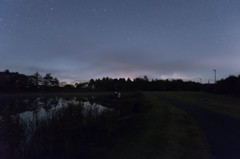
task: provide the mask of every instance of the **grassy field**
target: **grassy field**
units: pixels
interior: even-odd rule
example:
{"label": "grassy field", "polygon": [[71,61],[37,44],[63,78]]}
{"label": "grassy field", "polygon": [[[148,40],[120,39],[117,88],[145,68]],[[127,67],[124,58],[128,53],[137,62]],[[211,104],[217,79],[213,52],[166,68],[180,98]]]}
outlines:
{"label": "grassy field", "polygon": [[[51,156],[52,148],[60,150],[62,154],[66,155],[66,158],[72,157],[72,158],[81,156],[87,158],[131,159],[135,158],[142,159],[155,159],[159,158],[164,159],[210,159],[211,157],[208,144],[204,133],[195,120],[182,110],[154,96],[157,92],[131,94],[124,95],[119,99],[111,98],[102,100],[100,104],[107,105],[108,102],[117,112],[112,115],[112,113],[100,116],[96,120],[90,116],[89,123],[84,125],[81,116],[79,116],[80,113],[74,113],[76,109],[80,112],[83,110],[70,108],[62,110],[64,116],[56,117],[41,125],[36,133],[32,147],[37,151],[36,155],[44,153],[49,151]],[[209,104],[217,102],[218,96],[204,93],[186,92],[162,92],[159,94],[172,98],[192,103]],[[226,98],[228,103],[238,102],[238,99],[223,96],[222,99]],[[9,126],[6,122],[6,134],[9,134]],[[198,99],[205,98],[209,100],[203,102]],[[11,132],[16,133],[14,126]],[[90,139],[85,142],[86,136]],[[13,142],[13,146],[18,145]]]}
{"label": "grassy field", "polygon": [[109,158],[122,159],[133,159],[131,158],[146,159],[146,158],[153,159],[157,158],[166,159],[178,159],[182,158],[187,159],[206,159],[211,158],[209,151],[207,142],[204,133],[195,121],[183,111],[170,104],[163,102],[151,95],[151,93],[145,93],[145,103],[149,108],[138,114],[132,127],[128,132],[128,133],[125,137],[118,141],[114,147],[109,153]]}
{"label": "grassy field", "polygon": [[230,96],[215,94],[208,93],[202,92],[157,92],[160,94],[169,98],[182,101],[189,103],[191,103],[197,106],[203,107],[214,111],[228,115],[229,115],[235,118],[240,119],[240,98]]}

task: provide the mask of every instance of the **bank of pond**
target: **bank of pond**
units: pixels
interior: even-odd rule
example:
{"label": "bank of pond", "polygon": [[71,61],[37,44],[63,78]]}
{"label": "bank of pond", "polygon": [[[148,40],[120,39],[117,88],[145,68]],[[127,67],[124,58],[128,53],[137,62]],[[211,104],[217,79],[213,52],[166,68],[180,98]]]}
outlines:
{"label": "bank of pond", "polygon": [[140,111],[144,110],[144,102],[141,93],[132,93],[124,94],[121,98],[112,94],[106,94],[102,95],[100,94],[89,94],[85,95],[79,94],[59,95],[23,95],[19,96],[15,95],[11,95],[0,98],[0,158],[85,158],[104,158],[108,149],[112,147],[116,141],[120,139],[126,132],[128,128],[130,128],[136,114]]}

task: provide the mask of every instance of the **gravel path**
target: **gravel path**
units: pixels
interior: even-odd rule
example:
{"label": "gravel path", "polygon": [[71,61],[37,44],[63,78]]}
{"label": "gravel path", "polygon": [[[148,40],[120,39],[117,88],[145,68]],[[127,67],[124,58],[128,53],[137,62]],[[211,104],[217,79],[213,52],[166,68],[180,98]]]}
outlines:
{"label": "gravel path", "polygon": [[180,101],[167,98],[164,96],[157,94],[159,95],[155,95],[160,99],[163,100],[180,108],[192,116],[199,124],[205,132],[207,137],[208,143],[209,143],[211,152],[214,157],[214,159],[240,159],[240,120],[233,118],[233,117],[222,114],[209,110],[205,108],[199,107],[192,104],[187,103]]}

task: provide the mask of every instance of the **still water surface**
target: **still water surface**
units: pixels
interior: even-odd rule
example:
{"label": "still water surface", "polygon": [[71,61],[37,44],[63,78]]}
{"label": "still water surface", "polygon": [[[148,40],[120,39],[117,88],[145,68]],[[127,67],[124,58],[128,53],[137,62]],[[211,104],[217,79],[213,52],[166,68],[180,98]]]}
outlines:
{"label": "still water surface", "polygon": [[38,94],[40,95],[4,95],[0,97],[0,121],[5,114],[9,114],[13,117],[18,117],[21,123],[25,128],[25,133],[29,139],[35,130],[36,126],[36,122],[46,120],[50,120],[55,114],[60,112],[64,108],[71,106],[77,106],[81,107],[83,115],[89,112],[93,113],[96,115],[106,110],[110,110],[112,108],[108,108],[96,102],[101,102],[100,98],[109,98],[109,95],[101,95],[79,94],[68,94],[48,95],[44,95]]}

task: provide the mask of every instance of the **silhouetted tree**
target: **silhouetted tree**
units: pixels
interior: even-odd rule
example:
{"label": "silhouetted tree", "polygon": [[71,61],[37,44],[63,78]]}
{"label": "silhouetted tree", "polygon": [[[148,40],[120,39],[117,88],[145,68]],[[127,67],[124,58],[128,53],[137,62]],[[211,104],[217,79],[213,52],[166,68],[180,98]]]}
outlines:
{"label": "silhouetted tree", "polygon": [[230,94],[240,95],[240,76],[237,77],[232,75],[228,77],[229,78],[223,79],[221,80],[216,83],[216,87],[215,87],[217,92],[219,93]]}
{"label": "silhouetted tree", "polygon": [[37,72],[34,74],[29,76],[22,74],[17,73],[19,72],[11,72],[8,70],[7,70],[3,72],[0,72],[0,91],[28,91],[26,90],[33,91],[42,90],[43,87],[48,90],[50,87],[53,91],[54,89],[58,90],[59,86],[59,82],[57,78],[54,78],[50,75],[52,74],[47,74],[44,78]]}
{"label": "silhouetted tree", "polygon": [[52,77],[50,73],[48,73],[43,77],[37,72],[32,75],[28,76],[17,72],[11,72],[8,70],[4,70],[6,71],[0,72],[0,92],[15,91],[68,91],[133,91],[137,90],[150,91],[201,91],[201,90],[205,91],[222,93],[236,95],[240,95],[240,76],[229,76],[228,78],[220,80],[215,84],[202,84],[194,82],[189,81],[177,80],[168,80],[154,79],[150,81],[147,76],[141,77],[136,78],[132,80],[128,78],[127,80],[124,78],[114,79],[107,77],[100,79],[92,79],[88,82],[75,84],[75,86],[67,84],[61,84],[61,88],[57,78]]}
{"label": "silhouetted tree", "polygon": [[36,73],[32,75],[32,81],[33,87],[36,87],[34,88],[39,89],[41,85],[42,87],[43,83],[43,79],[41,75],[37,72]]}

